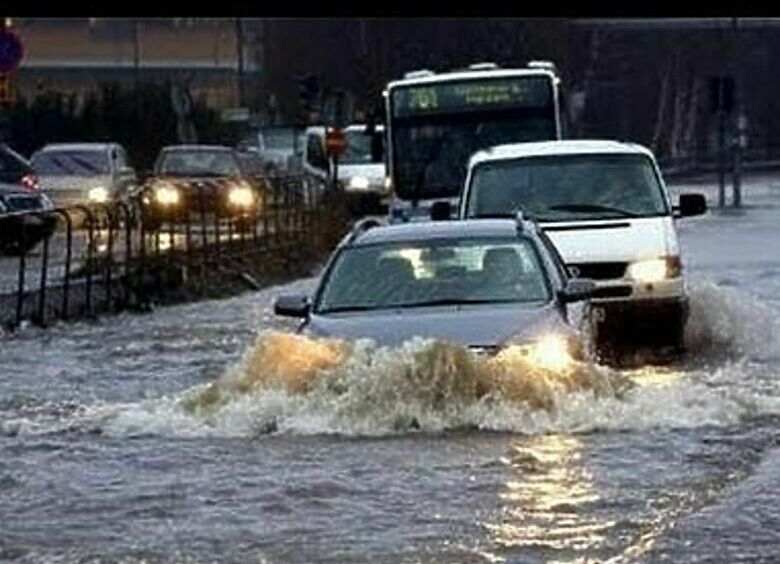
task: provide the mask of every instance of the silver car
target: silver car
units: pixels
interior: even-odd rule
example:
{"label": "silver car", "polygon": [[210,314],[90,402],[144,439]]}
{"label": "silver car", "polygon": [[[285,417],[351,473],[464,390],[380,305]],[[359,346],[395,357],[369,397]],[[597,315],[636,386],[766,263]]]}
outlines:
{"label": "silver car", "polygon": [[126,151],[117,143],[67,143],[46,145],[32,156],[31,163],[38,177],[41,188],[54,202],[59,207],[95,203],[103,203],[124,198],[134,187],[137,181],[134,169],[129,165]]}
{"label": "silver car", "polygon": [[383,345],[396,346],[416,336],[420,336],[463,345],[480,352],[496,353],[511,345],[530,346],[552,365],[582,354],[582,344],[579,333],[569,322],[568,308],[570,303],[587,299],[595,287],[588,279],[569,279],[559,255],[536,223],[520,220],[492,220],[442,221],[365,228],[360,226],[344,239],[332,256],[313,296],[281,296],[275,304],[275,314],[303,318],[299,331],[309,335],[347,339],[370,338]]}

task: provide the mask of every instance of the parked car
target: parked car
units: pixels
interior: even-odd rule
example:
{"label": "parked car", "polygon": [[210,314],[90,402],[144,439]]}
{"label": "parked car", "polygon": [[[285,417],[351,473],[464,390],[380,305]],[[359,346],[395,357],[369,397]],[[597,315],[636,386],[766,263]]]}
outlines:
{"label": "parked car", "polygon": [[595,285],[584,279],[570,279],[556,250],[534,223],[520,218],[513,220],[439,221],[364,228],[377,220],[365,219],[345,238],[334,252],[312,297],[301,295],[282,296],[275,302],[275,314],[303,319],[298,331],[308,335],[353,340],[369,337],[380,345],[396,346],[416,336],[430,338],[466,346],[481,354],[498,354],[510,346],[524,346],[536,351],[541,362],[558,368],[583,355],[583,344],[578,330],[568,321],[568,304],[588,298]]}
{"label": "parked car", "polygon": [[254,131],[245,137],[238,146],[241,150],[257,152],[263,163],[263,173],[272,176],[299,171],[303,149],[303,134],[299,129],[288,127],[267,127],[260,130]]}
{"label": "parked car", "polygon": [[47,145],[33,155],[31,161],[42,188],[58,207],[95,203],[101,203],[124,199],[133,189],[137,181],[135,170],[130,166],[126,152],[121,145],[114,143],[66,143]]}
{"label": "parked car", "polygon": [[38,179],[32,166],[29,161],[14,151],[11,147],[6,144],[0,144],[0,183],[17,185],[30,190],[37,190],[39,187]]}
{"label": "parked car", "polygon": [[149,227],[156,228],[163,222],[180,221],[187,213],[203,211],[210,214],[217,213],[222,217],[235,216],[245,216],[261,205],[262,192],[255,181],[258,170],[262,165],[254,155],[225,146],[213,145],[176,145],[163,148],[158,156],[152,176],[141,190],[144,220]]}
{"label": "parked car", "polygon": [[678,206],[672,203],[652,152],[640,145],[611,141],[582,141],[542,142],[505,145],[476,153],[470,160],[466,184],[461,196],[459,215],[462,219],[507,216],[520,210],[536,219],[551,238],[574,274],[594,279],[598,287],[591,302],[598,344],[602,349],[625,344],[683,348],[688,309],[681,254],[675,227],[678,218],[706,213],[706,200],[702,194],[681,194]]}
{"label": "parked car", "polygon": [[50,236],[56,227],[57,219],[54,213],[31,214],[21,214],[21,212],[28,212],[37,211],[46,212],[52,210],[54,206],[50,199],[43,193],[30,191],[13,184],[1,183],[0,188],[0,252],[7,254],[21,254],[29,252],[44,239]]}
{"label": "parked car", "polygon": [[346,140],[346,147],[343,153],[339,156],[336,171],[326,152],[326,128],[322,126],[307,127],[303,159],[303,170],[305,181],[319,190],[325,190],[329,188],[335,175],[351,209],[357,216],[369,213],[383,213],[391,196],[390,186],[387,178],[384,157],[384,129],[381,125],[370,131],[365,124],[352,124],[344,129]]}

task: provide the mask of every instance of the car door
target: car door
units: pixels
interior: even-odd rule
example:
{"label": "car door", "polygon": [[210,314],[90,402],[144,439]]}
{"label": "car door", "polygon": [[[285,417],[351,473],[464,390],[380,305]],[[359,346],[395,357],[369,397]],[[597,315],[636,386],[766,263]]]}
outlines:
{"label": "car door", "polygon": [[112,147],[112,166],[116,193],[124,197],[133,190],[137,181],[135,170],[129,165],[127,154],[123,147],[116,145]]}

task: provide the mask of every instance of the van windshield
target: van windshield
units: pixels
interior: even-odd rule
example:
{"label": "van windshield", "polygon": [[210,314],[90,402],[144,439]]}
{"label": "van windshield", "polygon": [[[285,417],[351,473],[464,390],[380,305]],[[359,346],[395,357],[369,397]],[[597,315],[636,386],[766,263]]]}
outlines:
{"label": "van windshield", "polygon": [[644,155],[632,154],[605,154],[581,155],[531,157],[495,162],[487,162],[476,166],[473,171],[467,204],[467,217],[497,217],[511,215],[520,210],[540,221],[575,221],[581,219],[607,219],[669,215],[668,204],[651,160]]}

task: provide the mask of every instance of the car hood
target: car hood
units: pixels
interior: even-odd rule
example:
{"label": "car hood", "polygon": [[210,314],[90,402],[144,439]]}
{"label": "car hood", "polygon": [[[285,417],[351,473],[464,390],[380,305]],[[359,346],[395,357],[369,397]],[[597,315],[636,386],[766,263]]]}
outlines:
{"label": "car hood", "polygon": [[368,164],[338,164],[338,173],[341,178],[348,178],[362,176],[367,178],[370,180],[377,180],[384,181],[385,175],[385,167],[383,163],[372,163]]}
{"label": "car hood", "polygon": [[678,254],[677,243],[671,217],[666,217],[568,222],[542,223],[541,227],[548,235],[559,251],[566,263],[628,261],[657,257],[666,254]]}
{"label": "car hood", "polygon": [[43,175],[38,177],[40,186],[45,190],[55,190],[80,188],[87,189],[99,186],[109,188],[112,184],[112,179],[110,175],[89,176],[85,175]]}
{"label": "car hood", "polygon": [[313,315],[304,328],[305,333],[315,336],[340,338],[350,340],[369,338],[384,346],[396,346],[416,336],[435,339],[473,347],[496,347],[510,339],[525,342],[552,330],[562,330],[567,326],[554,306],[550,304],[542,306],[526,306],[510,305],[494,306],[472,305],[418,308],[367,313],[363,312],[320,315]]}

